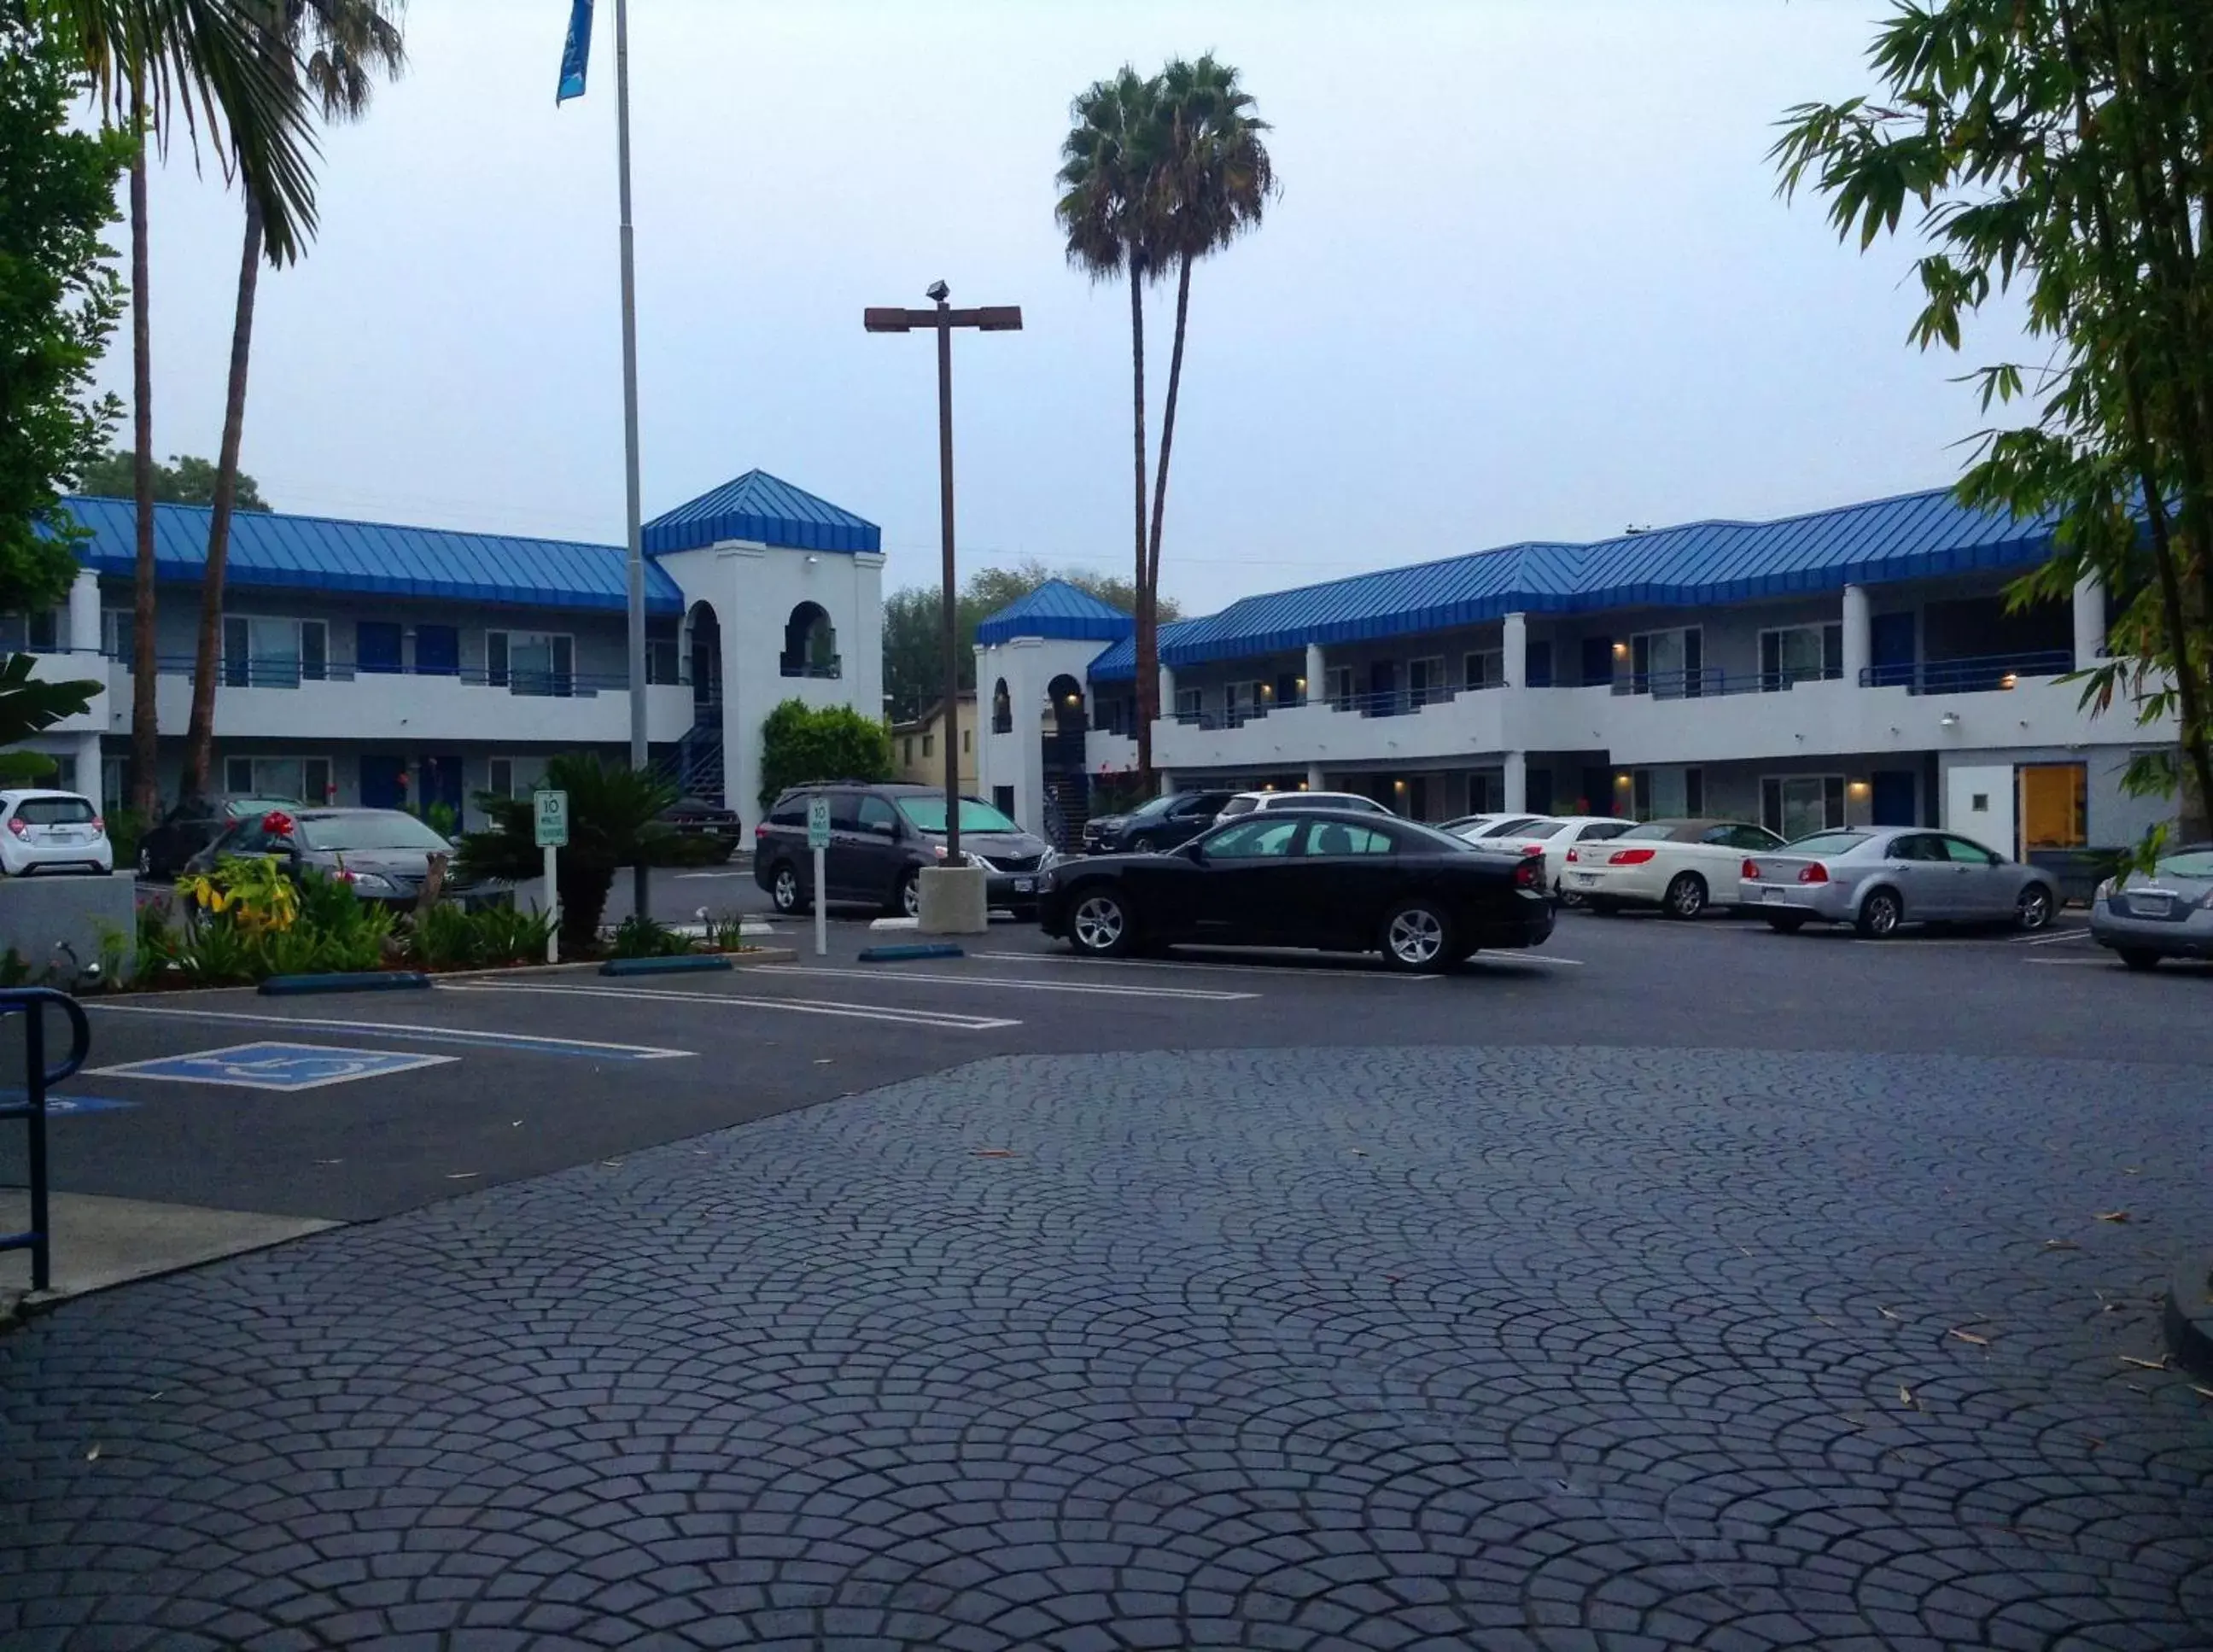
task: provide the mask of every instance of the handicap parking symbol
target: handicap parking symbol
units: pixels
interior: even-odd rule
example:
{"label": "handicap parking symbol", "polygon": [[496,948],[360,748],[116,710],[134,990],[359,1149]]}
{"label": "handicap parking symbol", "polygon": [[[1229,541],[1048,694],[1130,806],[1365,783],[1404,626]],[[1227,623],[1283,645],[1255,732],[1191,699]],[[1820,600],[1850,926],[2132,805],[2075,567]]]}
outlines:
{"label": "handicap parking symbol", "polygon": [[366,1050],[264,1041],[182,1055],[162,1058],[95,1070],[99,1076],[216,1085],[278,1092],[297,1092],[454,1062],[452,1056]]}
{"label": "handicap parking symbol", "polygon": [[[131,1110],[138,1104],[114,1098],[49,1093],[46,1099],[45,1110],[50,1119],[111,1111]],[[20,1088],[13,1089],[0,1088],[0,1106],[21,1106],[27,1101],[27,1093]]]}

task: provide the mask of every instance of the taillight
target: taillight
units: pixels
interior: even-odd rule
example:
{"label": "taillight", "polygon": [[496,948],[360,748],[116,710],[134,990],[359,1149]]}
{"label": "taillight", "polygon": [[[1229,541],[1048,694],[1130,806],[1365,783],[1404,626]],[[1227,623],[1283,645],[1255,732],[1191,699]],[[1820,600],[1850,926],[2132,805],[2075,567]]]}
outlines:
{"label": "taillight", "polygon": [[1566,852],[1565,858],[1566,862],[1572,863],[1579,863],[1579,853],[1576,847],[1570,846]]}
{"label": "taillight", "polygon": [[1513,873],[1513,881],[1516,887],[1525,890],[1539,887],[1541,881],[1541,857],[1526,857],[1517,862]]}
{"label": "taillight", "polygon": [[104,833],[105,830],[104,818],[95,814],[90,824],[95,832]]}
{"label": "taillight", "polygon": [[757,839],[765,838],[767,832],[767,824],[765,820],[757,824],[754,834]]}
{"label": "taillight", "polygon": [[1821,884],[1830,881],[1829,875],[1824,864],[1817,862],[1800,869],[1797,875],[1797,881],[1801,884]]}
{"label": "taillight", "polygon": [[27,838],[28,835],[28,827],[24,820],[18,817],[10,819],[8,823],[9,830],[18,838]]}
{"label": "taillight", "polygon": [[1608,863],[1613,865],[1640,865],[1647,863],[1655,857],[1656,850],[1647,848],[1620,850],[1611,854]]}
{"label": "taillight", "polygon": [[1747,859],[1741,863],[1741,876],[1744,881],[1758,881],[1761,875],[1757,863],[1750,859]]}

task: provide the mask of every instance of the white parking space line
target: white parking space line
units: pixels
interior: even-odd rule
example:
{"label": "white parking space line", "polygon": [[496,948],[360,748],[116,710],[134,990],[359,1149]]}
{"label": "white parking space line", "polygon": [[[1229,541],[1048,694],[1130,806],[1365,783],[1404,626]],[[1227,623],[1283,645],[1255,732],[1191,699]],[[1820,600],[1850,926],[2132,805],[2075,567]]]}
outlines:
{"label": "white parking space line", "polygon": [[2088,928],[2066,930],[2053,933],[2013,937],[2013,944],[2040,947],[2090,939]]}
{"label": "white parking space line", "polygon": [[761,966],[755,972],[764,976],[819,976],[885,982],[903,981],[984,988],[1214,1002],[1247,1001],[1261,995],[1245,991],[1068,981],[1024,980],[982,975],[918,972],[899,969],[866,970],[807,966]]}
{"label": "white parking space line", "polygon": [[2025,965],[2035,966],[2112,967],[2118,964],[2119,960],[2102,956],[2082,958],[2037,958],[2021,960]]}
{"label": "white parking space line", "polygon": [[123,1014],[177,1017],[197,1022],[211,1021],[280,1027],[297,1030],[367,1033],[405,1038],[415,1041],[522,1050],[537,1053],[641,1060],[690,1058],[692,1051],[497,1031],[337,1019],[306,1018],[149,1005],[104,1003],[94,1001],[85,1007],[101,1014]]}
{"label": "white parking space line", "polygon": [[513,983],[486,981],[441,985],[441,990],[461,992],[500,992],[548,994],[722,1008],[764,1009],[966,1031],[985,1031],[1019,1027],[1020,1020],[870,1005],[839,1001],[747,997],[718,992]]}
{"label": "white parking space line", "polygon": [[1473,954],[1470,960],[1493,963],[1531,964],[1543,966],[1585,966],[1586,960],[1523,949],[1504,950],[1484,949]]}
{"label": "white parking space line", "polygon": [[[1119,970],[1259,973],[1281,978],[1318,976],[1404,985],[1442,979],[1442,976],[1395,972],[1373,964],[1363,966],[1352,961],[1355,954],[1338,954],[1270,964],[1235,964],[1171,959],[1098,958],[1058,953],[976,952],[967,955],[978,961],[1040,963]],[[1517,950],[1479,952],[1476,956],[1491,962],[1509,961],[1581,966],[1584,960]]]}

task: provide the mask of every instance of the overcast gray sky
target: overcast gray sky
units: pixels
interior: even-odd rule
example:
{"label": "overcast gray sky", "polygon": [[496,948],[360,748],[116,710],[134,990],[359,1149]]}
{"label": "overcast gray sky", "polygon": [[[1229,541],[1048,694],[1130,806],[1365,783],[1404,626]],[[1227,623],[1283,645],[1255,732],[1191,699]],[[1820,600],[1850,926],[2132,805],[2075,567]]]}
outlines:
{"label": "overcast gray sky", "polygon": [[[1198,271],[1164,553],[1164,588],[1198,612],[1250,592],[1527,538],[1580,539],[1701,516],[1762,517],[1950,482],[1978,420],[1954,358],[1911,351],[1907,248],[1839,248],[1816,202],[1780,203],[1765,154],[1786,105],[1867,88],[1862,54],[1884,0],[632,0],[644,475],[648,515],[758,465],[881,523],[895,587],[935,579],[937,517],[932,353],[924,339],[865,336],[865,304],[913,302],[941,276],[961,302],[1020,302],[1027,331],[960,341],[955,377],[963,565],[1027,557],[1126,572],[1131,559],[1128,302],[1066,266],[1052,211],[1070,95],[1114,69],[1211,49],[1241,68],[1266,119],[1283,191],[1264,229]],[[321,235],[303,263],[264,281],[244,455],[278,509],[619,541],[622,519],[612,0],[601,0],[590,94],[557,111],[552,100],[568,0],[412,0],[410,74],[325,146]],[[213,454],[219,429],[238,233],[236,198],[174,157],[154,192],[157,451]],[[1172,293],[1153,304],[1156,408]],[[127,331],[106,378],[128,391]]]}

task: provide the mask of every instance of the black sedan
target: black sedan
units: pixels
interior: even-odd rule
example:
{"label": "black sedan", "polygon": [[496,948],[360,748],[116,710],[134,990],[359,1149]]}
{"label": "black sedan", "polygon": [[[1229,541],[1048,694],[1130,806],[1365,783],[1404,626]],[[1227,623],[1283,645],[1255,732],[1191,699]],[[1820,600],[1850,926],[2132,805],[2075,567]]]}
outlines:
{"label": "black sedan", "polygon": [[[394,906],[412,906],[418,899],[432,855],[450,855],[454,845],[420,820],[398,810],[336,808],[272,810],[256,819],[239,821],[187,863],[187,874],[208,871],[227,856],[275,856],[280,870],[296,879],[308,869],[349,882],[362,900]],[[442,886],[445,895],[472,907],[512,899],[507,886],[472,886],[448,870]]]}
{"label": "black sedan", "polygon": [[1152,799],[1126,814],[1096,815],[1085,824],[1082,846],[1086,854],[1126,852],[1145,853],[1170,848],[1186,842],[1210,826],[1220,810],[1235,793],[1228,790],[1173,793]]}
{"label": "black sedan", "polygon": [[1544,889],[1543,859],[1487,850],[1414,823],[1339,810],[1285,810],[1240,817],[1167,853],[1089,857],[1055,868],[1041,893],[1039,918],[1046,933],[1067,939],[1079,954],[1107,956],[1177,942],[1377,951],[1393,968],[1419,972],[1444,967],[1481,948],[1521,948],[1541,944],[1552,932],[1555,914]]}
{"label": "black sedan", "polygon": [[189,800],[174,806],[158,824],[145,831],[139,841],[136,869],[142,879],[168,881],[178,875],[196,854],[241,820],[257,820],[272,811],[296,811],[302,806],[294,800],[242,797],[218,801]]}
{"label": "black sedan", "polygon": [[696,796],[684,796],[663,809],[658,818],[687,842],[686,863],[695,860],[702,863],[727,861],[745,842],[741,818],[736,811]]}

